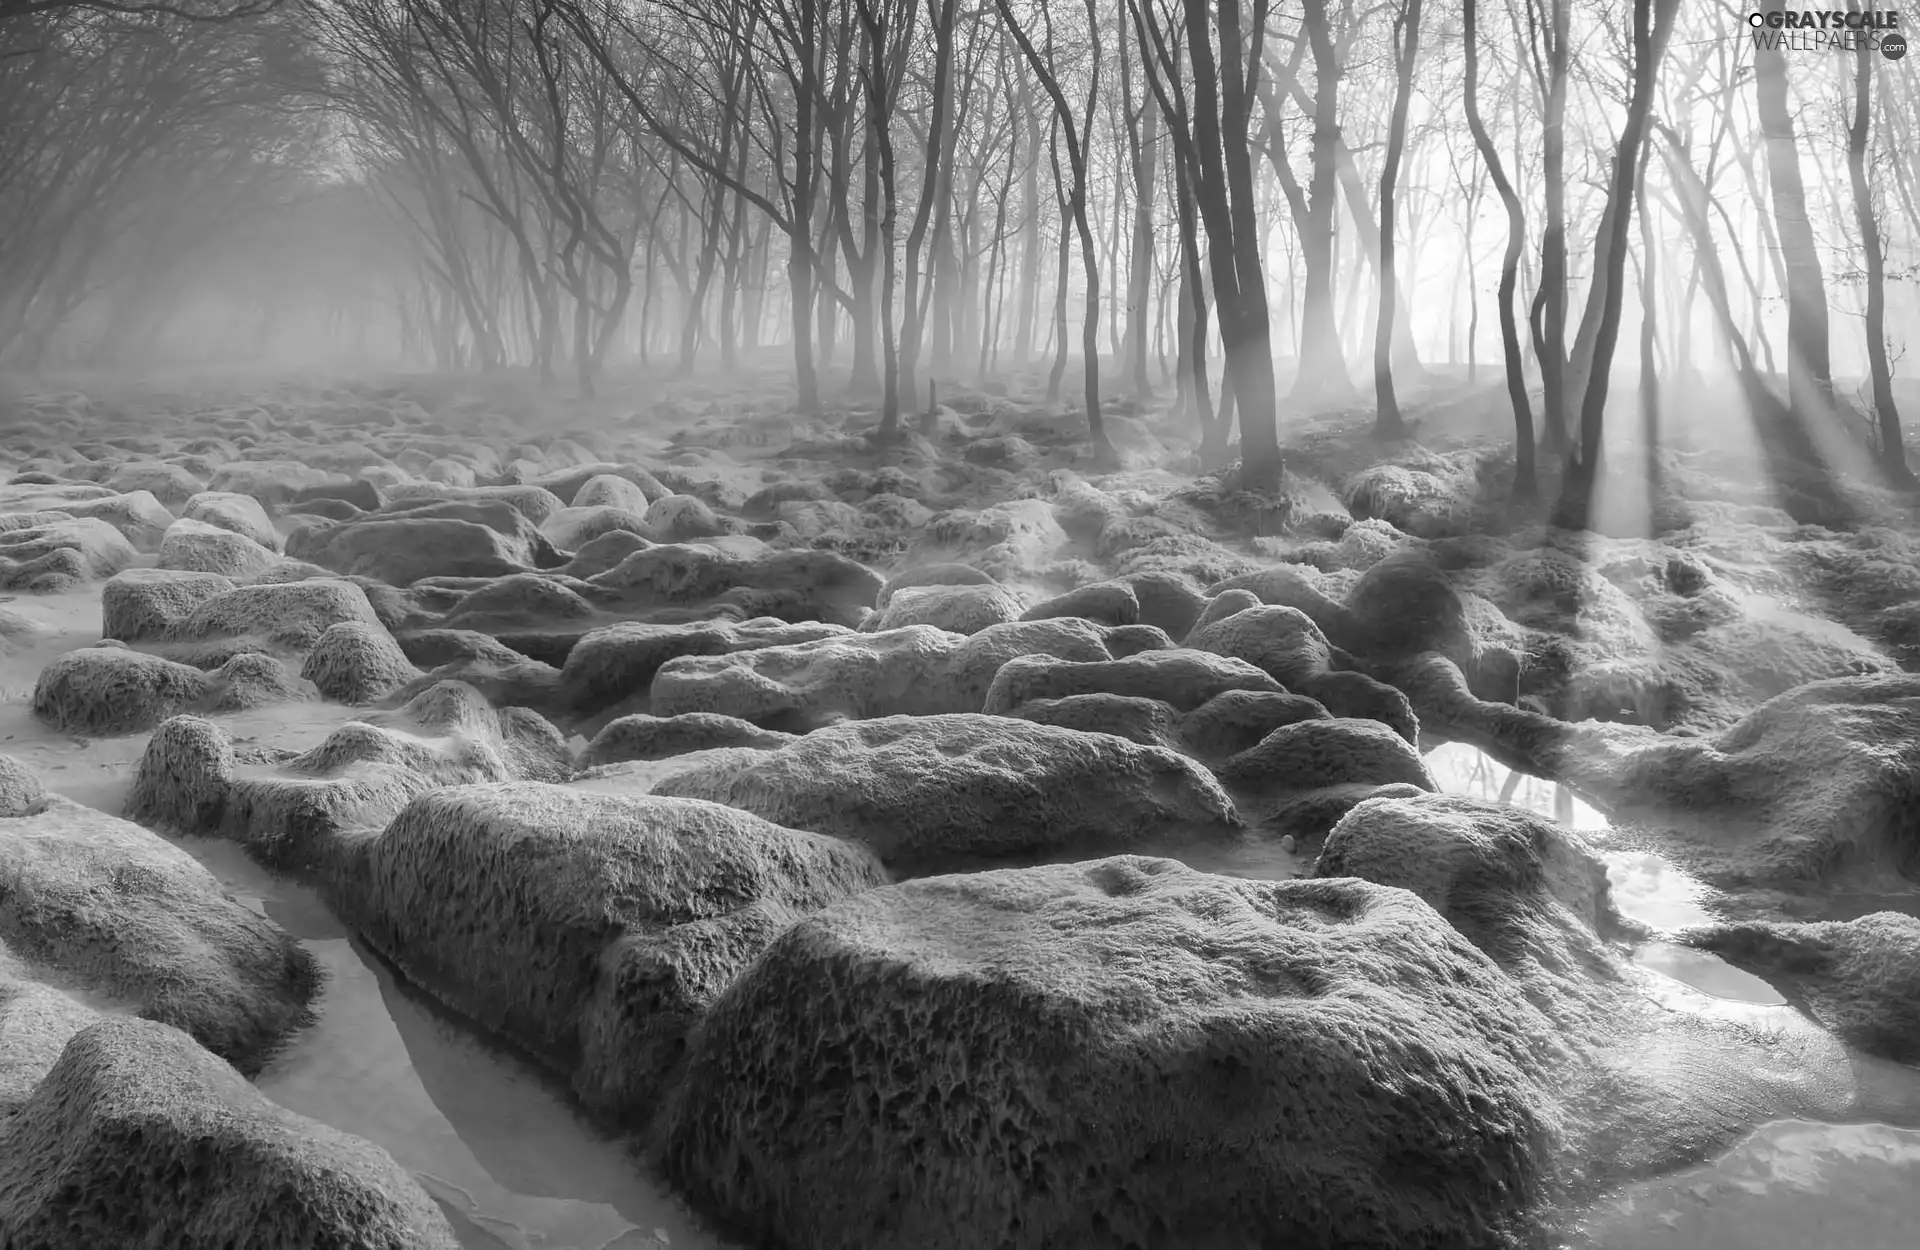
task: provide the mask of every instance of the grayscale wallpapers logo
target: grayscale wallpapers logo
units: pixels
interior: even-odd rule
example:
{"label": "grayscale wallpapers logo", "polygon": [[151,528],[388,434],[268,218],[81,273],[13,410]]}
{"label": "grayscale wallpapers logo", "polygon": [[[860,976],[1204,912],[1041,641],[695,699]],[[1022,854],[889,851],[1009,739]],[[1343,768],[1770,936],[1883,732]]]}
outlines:
{"label": "grayscale wallpapers logo", "polygon": [[1755,51],[1838,52],[1857,53],[1863,48],[1878,47],[1885,59],[1900,60],[1907,52],[1907,41],[1901,29],[1900,13],[1895,10],[1860,10],[1852,11],[1783,11],[1748,14],[1747,21]]}

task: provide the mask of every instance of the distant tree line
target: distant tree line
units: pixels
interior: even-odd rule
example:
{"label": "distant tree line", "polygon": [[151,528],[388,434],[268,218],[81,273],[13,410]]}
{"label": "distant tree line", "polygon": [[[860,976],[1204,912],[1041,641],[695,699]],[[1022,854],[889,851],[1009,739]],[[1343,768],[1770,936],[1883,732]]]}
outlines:
{"label": "distant tree line", "polygon": [[[1659,445],[1662,389],[1711,359],[1734,371],[1769,452],[1784,466],[1822,463],[1831,430],[1850,430],[1892,481],[1908,483],[1893,382],[1902,342],[1920,331],[1920,89],[1864,41],[1857,55],[1811,58],[1746,40],[1744,9],[1689,10],[1689,39],[1674,42],[1679,0],[1069,0],[0,0],[0,359],[15,365],[137,362],[163,353],[184,309],[226,309],[229,347],[289,333],[447,369],[526,368],[591,395],[615,360],[688,370],[777,347],[790,353],[800,408],[812,412],[848,393],[879,405],[884,438],[943,380],[959,384],[1044,364],[1048,396],[1081,408],[1101,449],[1105,398],[1163,399],[1203,437],[1203,456],[1261,487],[1277,483],[1282,412],[1369,407],[1384,438],[1406,433],[1400,394],[1444,360],[1476,380],[1491,340],[1513,412],[1518,496],[1534,495],[1544,452],[1574,522],[1595,482],[1621,335],[1635,330],[1643,443]],[[1835,392],[1834,345],[1866,380],[1857,394]]]}

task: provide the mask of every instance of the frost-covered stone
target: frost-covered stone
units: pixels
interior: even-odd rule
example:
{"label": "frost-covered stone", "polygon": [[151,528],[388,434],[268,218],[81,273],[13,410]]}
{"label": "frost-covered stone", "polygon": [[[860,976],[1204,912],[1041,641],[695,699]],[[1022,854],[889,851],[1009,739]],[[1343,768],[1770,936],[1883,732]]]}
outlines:
{"label": "frost-covered stone", "polygon": [[95,517],[57,519],[29,529],[0,530],[0,588],[45,592],[70,590],[86,582],[108,578],[135,563],[139,553],[117,528]]}
{"label": "frost-covered stone", "polygon": [[810,620],[853,626],[873,605],[882,580],[865,566],[834,552],[807,550],[761,550],[748,553],[711,543],[672,542],[635,551],[611,569],[588,580],[632,607],[688,605],[714,602],[730,595],[750,606],[760,602],[782,608],[785,619]]}

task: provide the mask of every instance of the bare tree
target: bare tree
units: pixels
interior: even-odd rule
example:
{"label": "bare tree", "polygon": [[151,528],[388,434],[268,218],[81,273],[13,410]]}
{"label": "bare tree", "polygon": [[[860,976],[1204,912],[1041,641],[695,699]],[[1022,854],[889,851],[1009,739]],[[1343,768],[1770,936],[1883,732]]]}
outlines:
{"label": "bare tree", "polygon": [[1615,157],[1609,190],[1611,235],[1605,254],[1606,270],[1595,279],[1606,283],[1604,310],[1596,339],[1592,370],[1582,401],[1579,440],[1563,484],[1563,495],[1558,517],[1563,525],[1584,526],[1590,514],[1592,495],[1601,459],[1604,414],[1623,303],[1629,226],[1660,66],[1665,54],[1679,0],[1634,0],[1632,38],[1634,61],[1631,94]]}
{"label": "bare tree", "polygon": [[[1088,150],[1100,76],[1100,44],[1096,33],[1098,16],[1094,0],[1085,0],[1092,58],[1087,99],[1076,134],[1074,113],[1061,88],[1053,62],[1052,17],[1044,3],[1040,10],[1048,32],[1047,55],[1044,59],[1012,11],[1008,0],[995,0],[1003,22],[1052,104],[1057,126],[1065,137],[1072,179],[1065,207],[1079,236],[1086,288],[1082,340],[1086,415],[1097,459],[1111,462],[1115,455],[1106,435],[1100,409],[1098,347],[1100,278],[1097,254],[1088,216]],[[1064,264],[1061,293],[1064,298]]]}
{"label": "bare tree", "polygon": [[1243,430],[1241,473],[1246,485],[1261,489],[1277,488],[1283,467],[1278,443],[1277,404],[1270,330],[1251,155],[1252,106],[1257,96],[1269,10],[1268,0],[1256,0],[1244,18],[1238,0],[1222,0],[1210,14],[1204,0],[1182,0],[1186,39],[1186,59],[1192,84],[1190,108],[1179,61],[1165,34],[1173,16],[1152,11],[1149,0],[1128,0],[1142,50],[1158,64],[1152,78],[1176,153],[1192,182],[1199,215],[1206,228],[1210,266],[1229,379]]}
{"label": "bare tree", "polygon": [[948,136],[949,115],[952,106],[953,44],[956,0],[927,0],[927,13],[935,40],[931,116],[924,144],[919,198],[904,247],[903,320],[900,337],[899,385],[909,403],[917,394],[917,365],[924,325],[924,306],[921,295],[921,256],[935,203],[944,189],[943,162],[950,159]]}
{"label": "bare tree", "polygon": [[1393,36],[1396,84],[1386,152],[1380,180],[1380,231],[1379,293],[1374,353],[1374,374],[1376,398],[1376,434],[1389,437],[1399,437],[1406,431],[1394,387],[1392,356],[1394,319],[1398,296],[1396,283],[1394,214],[1396,189],[1405,141],[1414,70],[1419,47],[1422,0],[1408,0],[1395,14]]}
{"label": "bare tree", "polygon": [[1147,92],[1137,107],[1132,78],[1133,53],[1128,52],[1133,42],[1124,38],[1120,42],[1121,87],[1134,189],[1128,292],[1128,326],[1125,354],[1126,367],[1131,371],[1135,399],[1144,402],[1153,398],[1148,378],[1149,299],[1154,267],[1155,203],[1158,195],[1159,135],[1160,112]]}
{"label": "bare tree", "polygon": [[[288,87],[308,72],[282,21],[184,22],[155,14],[125,15],[66,5],[29,14],[6,26],[9,55],[0,58],[0,253],[0,352],[29,369],[46,362],[69,326],[83,326],[73,350],[99,356],[101,333],[125,346],[137,321],[151,320],[154,299],[189,256],[212,243],[248,211],[273,212],[303,177],[313,146],[313,119],[299,108]],[[115,313],[116,302],[136,307]]]}
{"label": "bare tree", "polygon": [[1640,272],[1639,398],[1643,468],[1650,510],[1659,495],[1662,483],[1660,452],[1662,426],[1660,384],[1656,364],[1658,332],[1658,247],[1649,208],[1646,174],[1651,160],[1652,143],[1643,144],[1636,182],[1636,199],[1640,229]]}
{"label": "bare tree", "polygon": [[[1784,48],[1776,46],[1756,48],[1755,97],[1764,141],[1773,220],[1778,233],[1788,302],[1789,390],[1793,407],[1805,417],[1831,411],[1832,395],[1828,309],[1823,275],[1800,168],[1790,105]],[[1783,0],[1768,0],[1767,13],[1784,12]]]}
{"label": "bare tree", "polygon": [[1868,151],[1872,127],[1871,96],[1876,59],[1869,40],[1859,38],[1854,63],[1854,107],[1848,131],[1847,160],[1857,223],[1864,257],[1866,291],[1865,328],[1872,400],[1878,424],[1878,454],[1881,468],[1891,482],[1910,488],[1920,484],[1907,464],[1900,421],[1893,393],[1891,366],[1888,356],[1885,319],[1885,254],[1870,181]]}
{"label": "bare tree", "polygon": [[1534,426],[1514,305],[1519,265],[1526,238],[1526,220],[1523,204],[1509,177],[1481,113],[1479,99],[1478,0],[1463,0],[1463,31],[1465,66],[1464,101],[1466,118],[1482,160],[1502,202],[1508,221],[1508,238],[1503,257],[1497,299],[1507,391],[1513,415],[1516,455],[1514,494],[1520,500],[1533,500],[1538,494]]}
{"label": "bare tree", "polygon": [[883,407],[879,438],[885,442],[897,436],[900,414],[900,360],[893,315],[895,263],[895,236],[898,196],[891,119],[900,84],[903,58],[894,55],[895,39],[903,47],[909,37],[902,28],[911,26],[916,11],[911,0],[856,0],[866,53],[862,69],[870,140],[877,154],[878,204],[869,199],[864,210],[869,222],[877,222],[880,253],[880,320],[883,378]]}
{"label": "bare tree", "polygon": [[1528,44],[1534,76],[1542,98],[1542,190],[1544,217],[1539,278],[1530,319],[1534,346],[1542,377],[1545,438],[1549,449],[1558,452],[1567,445],[1566,340],[1567,282],[1565,124],[1570,62],[1570,0],[1527,0],[1526,18],[1533,37]]}
{"label": "bare tree", "polygon": [[280,5],[281,0],[230,0],[224,3],[213,0],[207,3],[166,3],[159,0],[0,0],[0,23],[17,18],[76,10],[124,16],[161,16],[196,22],[225,23],[240,21],[266,14]]}

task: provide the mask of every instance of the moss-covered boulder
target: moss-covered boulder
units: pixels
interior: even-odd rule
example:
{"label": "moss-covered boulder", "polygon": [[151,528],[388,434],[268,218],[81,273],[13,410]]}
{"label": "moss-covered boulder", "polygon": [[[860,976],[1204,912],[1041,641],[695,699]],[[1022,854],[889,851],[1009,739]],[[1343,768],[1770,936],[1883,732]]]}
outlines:
{"label": "moss-covered boulder", "polygon": [[461,1012],[567,1073],[588,1105],[624,1118],[644,1120],[679,1066],[687,1035],[720,992],[785,926],[809,910],[884,882],[878,861],[856,844],[774,825],[734,808],[692,800],[609,794],[525,783],[444,788],[418,797],[368,846],[362,882],[342,896],[349,918],[415,981]]}
{"label": "moss-covered boulder", "polygon": [[1765,978],[1820,1024],[1863,1051],[1905,1064],[1920,1062],[1920,918],[1898,912],[1881,912],[1845,922],[1760,922],[1707,926],[1684,933],[1687,944],[1715,953],[1736,966]]}
{"label": "moss-covered boulder", "polygon": [[1200,874],[1168,859],[1125,858],[924,879],[870,891],[804,919],[779,938],[716,1004],[697,1041],[666,1137],[667,1169],[691,1194],[761,1238],[801,1246],[1311,1245],[1325,1247],[1508,1246],[1550,1171],[1556,1125],[1546,1020],[1484,954],[1411,894],[1355,880],[1258,882]]}
{"label": "moss-covered boulder", "polygon": [[273,1105],[231,1067],[178,1031],[146,1020],[104,1019],[75,1033],[36,1090],[0,1127],[0,1241],[19,1246],[162,1246],[201,1250],[233,1246],[295,1246],[318,1250],[455,1250],[459,1242],[434,1202],[383,1149]]}
{"label": "moss-covered boulder", "polygon": [[655,793],[721,801],[791,827],[817,830],[864,841],[890,864],[936,862],[956,857],[1030,854],[1067,848],[1119,849],[1147,838],[1227,833],[1238,826],[1231,802],[1202,765],[1164,748],[1138,745],[1120,738],[980,713],[858,720],[820,729],[773,750],[724,750],[669,775],[654,787]]}
{"label": "moss-covered boulder", "polygon": [[256,1072],[281,1041],[309,1021],[308,1006],[319,990],[318,973],[310,955],[282,929],[229,896],[219,881],[190,855],[142,827],[66,800],[44,794],[22,814],[0,816],[0,944],[62,984],[179,1027],[245,1071]]}

